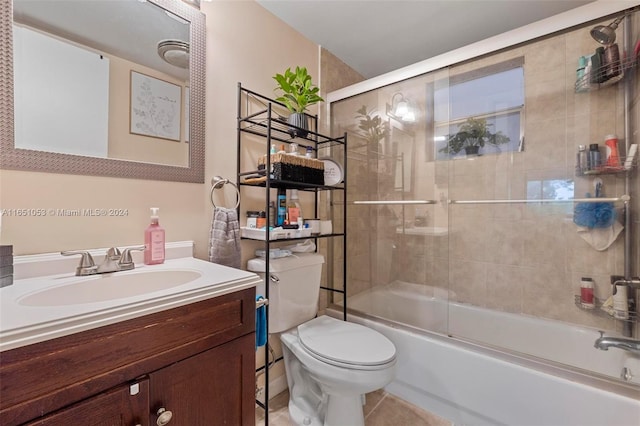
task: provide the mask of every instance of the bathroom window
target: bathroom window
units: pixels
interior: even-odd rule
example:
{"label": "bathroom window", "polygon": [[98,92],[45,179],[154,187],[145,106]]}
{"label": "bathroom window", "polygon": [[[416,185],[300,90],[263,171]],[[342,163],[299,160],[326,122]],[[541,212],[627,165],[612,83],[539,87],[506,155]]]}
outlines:
{"label": "bathroom window", "polygon": [[527,200],[534,200],[543,199],[548,200],[569,200],[574,198],[574,181],[571,179],[531,179],[527,181]]}
{"label": "bathroom window", "polygon": [[522,151],[524,140],[524,58],[520,57],[515,59],[457,75],[451,75],[447,81],[435,84],[430,90],[433,101],[433,129],[435,158],[439,160],[465,156],[469,154],[465,149],[467,145],[478,145],[469,135],[476,135],[478,131],[484,132],[487,137],[478,154],[483,155],[505,152]]}

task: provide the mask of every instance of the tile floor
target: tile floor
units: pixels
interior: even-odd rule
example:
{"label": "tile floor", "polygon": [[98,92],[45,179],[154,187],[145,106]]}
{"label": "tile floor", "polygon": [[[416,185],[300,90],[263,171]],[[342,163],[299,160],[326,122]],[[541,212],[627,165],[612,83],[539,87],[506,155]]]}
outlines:
{"label": "tile floor", "polygon": [[[364,408],[365,426],[451,426],[452,423],[440,417],[412,405],[384,391],[380,390],[367,394]],[[289,395],[287,390],[269,401],[269,426],[291,426],[287,407]],[[256,425],[264,426],[264,411],[256,405]]]}

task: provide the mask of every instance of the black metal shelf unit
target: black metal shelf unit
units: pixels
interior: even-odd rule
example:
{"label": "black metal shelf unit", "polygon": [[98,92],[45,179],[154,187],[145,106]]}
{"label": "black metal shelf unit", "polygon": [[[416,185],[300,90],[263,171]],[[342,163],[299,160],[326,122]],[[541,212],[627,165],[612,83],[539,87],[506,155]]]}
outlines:
{"label": "black metal shelf unit", "polygon": [[[265,202],[266,222],[270,223],[269,205],[272,200],[271,188],[295,189],[315,193],[314,202],[314,217],[318,217],[319,194],[324,191],[343,191],[342,214],[343,232],[338,231],[325,235],[279,239],[272,239],[267,231],[263,240],[266,250],[265,277],[270,277],[269,255],[271,244],[297,240],[314,239],[317,245],[319,239],[342,238],[342,289],[337,289],[330,286],[320,286],[324,290],[343,295],[343,320],[347,319],[347,305],[346,300],[347,282],[346,261],[347,239],[346,228],[347,211],[346,194],[347,172],[346,150],[347,135],[336,138],[318,133],[318,120],[316,115],[307,115],[308,121],[313,124],[305,137],[292,137],[289,132],[292,126],[285,121],[288,113],[284,104],[243,87],[241,83],[238,83],[237,106],[237,188],[258,187],[265,189]],[[269,178],[268,174],[259,170],[246,170],[242,164],[243,140],[248,134],[254,139],[264,138],[266,161],[265,170],[271,170],[271,161],[270,150],[272,143],[277,142],[284,144],[296,143],[303,148],[311,147],[314,157],[318,157],[318,150],[333,152],[335,147],[338,152],[342,151],[342,182],[336,185],[317,185]],[[265,364],[255,371],[264,371],[265,384],[264,391],[264,404],[256,399],[256,403],[264,409],[264,422],[268,426],[269,376],[269,352],[265,349]],[[269,298],[269,279],[265,279],[265,299]],[[266,308],[267,336],[269,333],[269,304]],[[247,182],[247,177],[262,177],[260,182]],[[240,218],[241,201],[239,201],[237,209]],[[327,274],[331,279],[333,275]]]}

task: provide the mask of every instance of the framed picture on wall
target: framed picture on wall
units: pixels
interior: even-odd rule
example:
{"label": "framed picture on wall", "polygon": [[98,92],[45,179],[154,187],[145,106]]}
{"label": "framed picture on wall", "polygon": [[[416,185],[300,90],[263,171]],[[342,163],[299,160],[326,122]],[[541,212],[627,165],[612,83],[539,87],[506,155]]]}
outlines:
{"label": "framed picture on wall", "polygon": [[131,70],[130,101],[130,133],[169,140],[180,141],[181,131],[181,115],[182,111],[181,104],[181,86],[143,74]]}

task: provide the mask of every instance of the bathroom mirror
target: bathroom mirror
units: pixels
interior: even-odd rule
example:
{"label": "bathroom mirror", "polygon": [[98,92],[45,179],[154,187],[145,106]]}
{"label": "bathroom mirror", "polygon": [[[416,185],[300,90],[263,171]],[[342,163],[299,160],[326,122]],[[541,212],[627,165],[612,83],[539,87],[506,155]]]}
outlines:
{"label": "bathroom mirror", "polygon": [[[60,173],[204,183],[205,21],[205,17],[200,11],[178,0],[95,0],[88,2],[69,0],[13,0],[0,9],[2,39],[0,62],[0,102],[3,112],[0,118],[0,168]],[[46,78],[38,91],[35,84],[28,84],[30,92],[22,89],[34,73],[30,57],[40,61]],[[162,102],[167,105],[159,119],[163,125],[154,127],[144,114],[159,108]],[[74,138],[81,151],[74,151],[74,147],[61,147]],[[171,39],[169,51],[157,44]],[[45,123],[55,129],[42,133]],[[173,60],[187,59],[187,63],[181,65]],[[26,48],[39,47],[36,55]],[[82,57],[88,57],[91,68],[84,68],[87,62]],[[65,90],[56,85],[66,83]],[[90,124],[95,117],[97,125]],[[185,45],[190,51],[185,55]]]}

